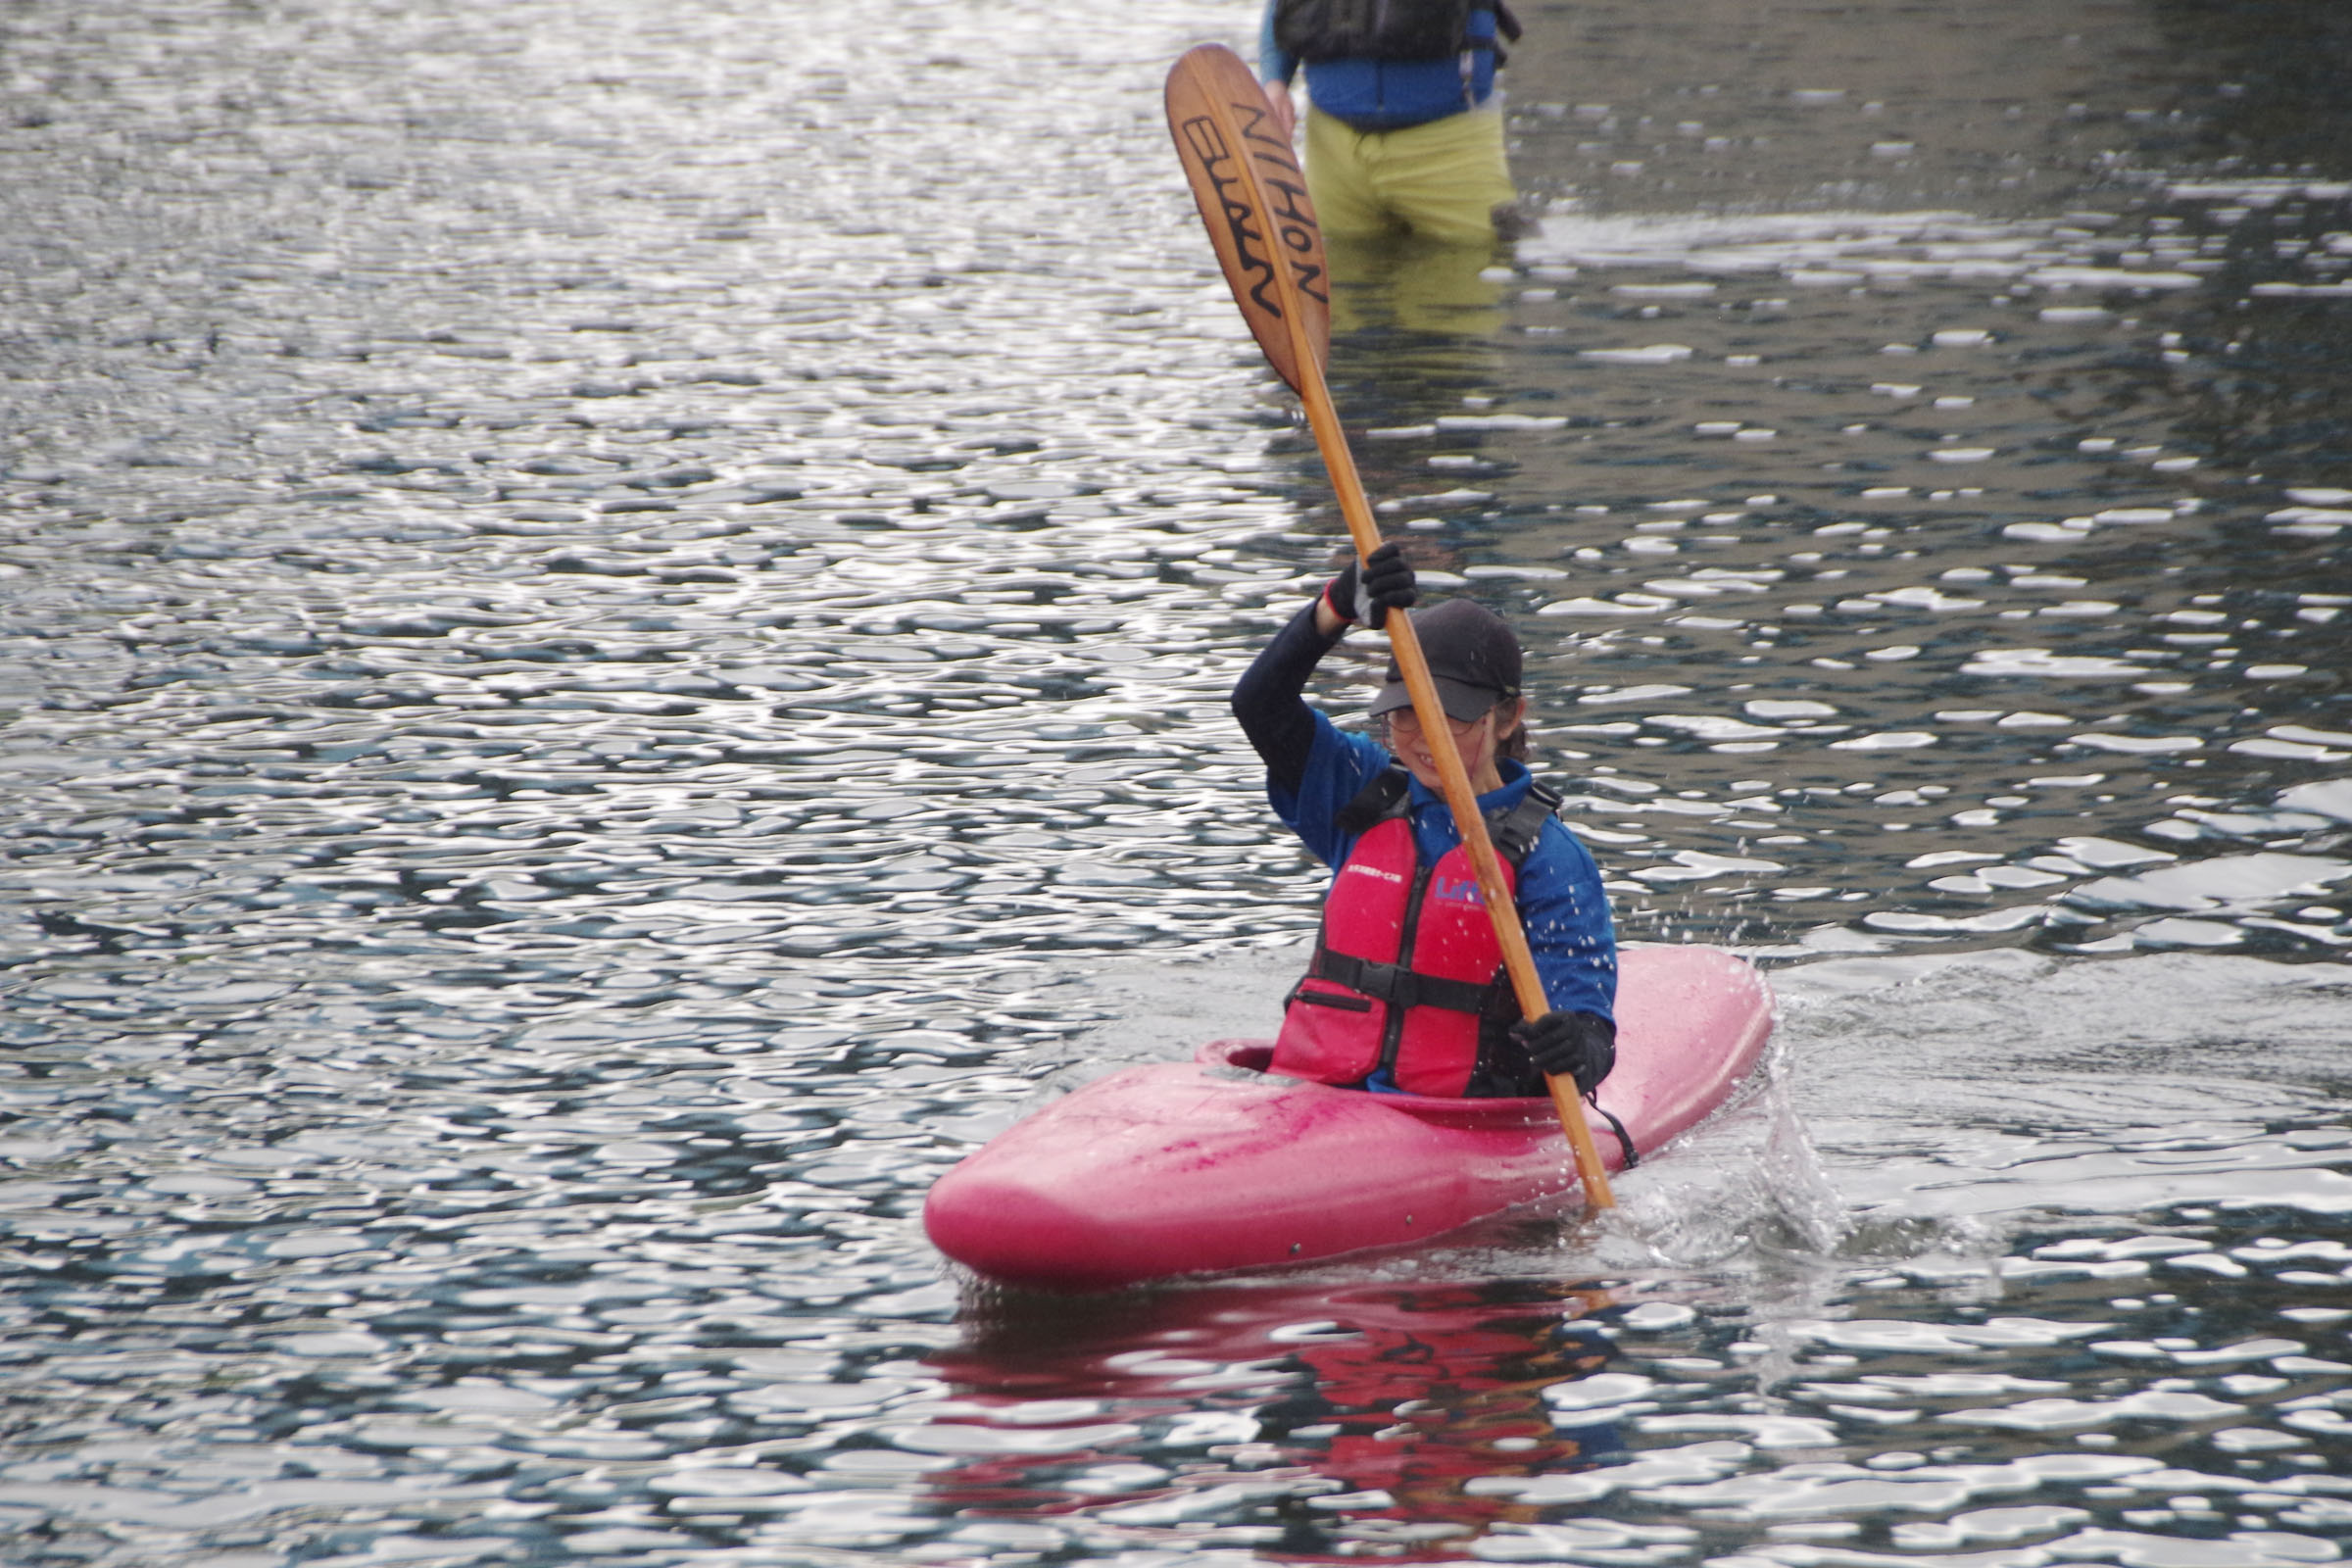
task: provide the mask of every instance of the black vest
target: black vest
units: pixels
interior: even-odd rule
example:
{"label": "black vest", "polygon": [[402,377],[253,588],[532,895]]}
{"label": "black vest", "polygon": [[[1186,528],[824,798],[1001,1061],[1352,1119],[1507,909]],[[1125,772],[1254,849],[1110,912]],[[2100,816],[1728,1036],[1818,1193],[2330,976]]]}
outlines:
{"label": "black vest", "polygon": [[[1522,31],[1504,0],[1278,0],[1275,18],[1275,41],[1288,55],[1311,63],[1337,59],[1426,60],[1457,55],[1468,47],[1467,24],[1472,10],[1494,10],[1500,38],[1516,41]],[[1504,58],[1496,45],[1497,65]]]}

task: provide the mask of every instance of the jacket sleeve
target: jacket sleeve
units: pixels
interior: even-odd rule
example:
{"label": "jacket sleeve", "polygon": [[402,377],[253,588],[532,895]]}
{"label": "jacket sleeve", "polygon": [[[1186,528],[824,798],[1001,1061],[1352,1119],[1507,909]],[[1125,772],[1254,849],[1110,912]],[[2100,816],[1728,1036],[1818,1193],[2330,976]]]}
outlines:
{"label": "jacket sleeve", "polygon": [[1563,824],[1547,823],[1538,853],[1523,865],[1518,900],[1521,922],[1551,1010],[1580,1011],[1613,1021],[1617,975],[1617,954],[1612,919],[1600,872],[1588,850]]}
{"label": "jacket sleeve", "polygon": [[1305,684],[1322,656],[1339,640],[1325,637],[1316,629],[1315,603],[1311,602],[1267,644],[1238,682],[1231,697],[1231,710],[1266,767],[1270,783],[1284,793],[1296,792],[1303,781],[1315,736],[1314,714],[1303,699]]}
{"label": "jacket sleeve", "polygon": [[1299,62],[1280,47],[1276,39],[1276,19],[1279,0],[1267,0],[1261,18],[1258,51],[1258,77],[1261,82],[1278,81],[1289,83],[1296,74]]}
{"label": "jacket sleeve", "polygon": [[1471,58],[1467,94],[1470,104],[1483,105],[1494,91],[1497,62],[1496,17],[1493,10],[1481,7],[1471,11],[1466,22],[1465,32]]}

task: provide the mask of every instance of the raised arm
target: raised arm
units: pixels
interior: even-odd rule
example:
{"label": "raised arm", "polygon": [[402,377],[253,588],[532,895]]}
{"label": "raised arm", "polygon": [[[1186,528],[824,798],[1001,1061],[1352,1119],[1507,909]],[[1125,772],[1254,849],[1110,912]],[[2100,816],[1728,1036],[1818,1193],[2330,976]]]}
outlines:
{"label": "raised arm", "polygon": [[1303,700],[1304,686],[1321,657],[1336,645],[1348,626],[1366,620],[1378,627],[1391,610],[1408,609],[1417,598],[1412,569],[1394,541],[1375,549],[1362,574],[1353,561],[1264,648],[1235,687],[1230,701],[1238,722],[1266,765],[1270,781],[1284,791],[1296,791],[1303,776],[1313,737],[1313,716]]}

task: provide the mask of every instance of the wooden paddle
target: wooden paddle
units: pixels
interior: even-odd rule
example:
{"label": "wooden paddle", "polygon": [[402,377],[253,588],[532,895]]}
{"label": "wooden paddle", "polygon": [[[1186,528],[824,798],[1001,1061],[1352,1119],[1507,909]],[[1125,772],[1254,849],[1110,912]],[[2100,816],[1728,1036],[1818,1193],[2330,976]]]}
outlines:
{"label": "wooden paddle", "polygon": [[[1322,240],[1290,141],[1275,128],[1271,107],[1251,71],[1229,48],[1206,43],[1189,50],[1172,66],[1165,88],[1167,118],[1183,166],[1227,281],[1250,328],[1276,372],[1299,395],[1360,559],[1382,542],[1322,372],[1329,337],[1329,294]],[[1463,762],[1446,738],[1451,731],[1407,615],[1394,612],[1386,621],[1392,649],[1441,776],[1442,788],[1475,871],[1522,1013],[1534,1019],[1549,1006]],[[1614,1200],[1572,1078],[1547,1078],[1590,1204],[1613,1208]]]}

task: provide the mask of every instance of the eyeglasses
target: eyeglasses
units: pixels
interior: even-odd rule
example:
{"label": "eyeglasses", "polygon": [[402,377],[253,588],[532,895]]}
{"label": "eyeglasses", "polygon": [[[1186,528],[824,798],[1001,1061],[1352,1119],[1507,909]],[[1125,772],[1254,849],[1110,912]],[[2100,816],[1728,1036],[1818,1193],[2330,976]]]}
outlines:
{"label": "eyeglasses", "polygon": [[[1401,732],[1417,734],[1421,732],[1420,720],[1416,711],[1410,706],[1390,710],[1385,716],[1391,727]],[[1446,722],[1454,737],[1458,739],[1466,737],[1490,715],[1484,712],[1473,719],[1463,720],[1446,716]]]}

